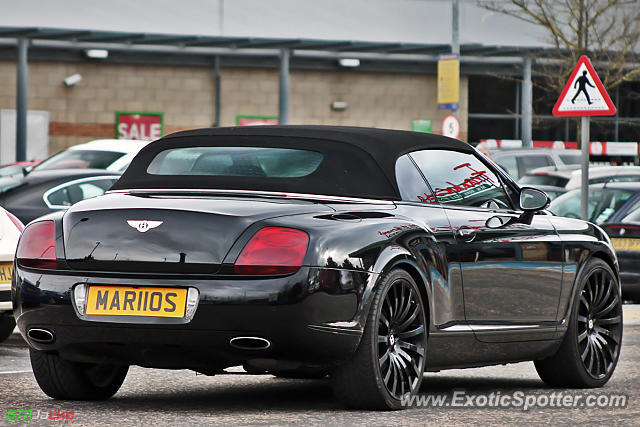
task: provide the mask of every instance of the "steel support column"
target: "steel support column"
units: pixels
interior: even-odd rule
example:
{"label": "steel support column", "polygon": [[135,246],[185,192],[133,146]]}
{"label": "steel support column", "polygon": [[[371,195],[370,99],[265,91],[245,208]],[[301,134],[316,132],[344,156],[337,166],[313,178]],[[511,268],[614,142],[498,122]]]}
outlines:
{"label": "steel support column", "polygon": [[521,108],[522,114],[521,126],[522,146],[525,147],[532,147],[532,59],[529,57],[525,57],[523,61],[524,68],[523,72],[522,93],[521,100],[522,104]]}
{"label": "steel support column", "polygon": [[[28,39],[23,38],[18,40],[18,54],[17,77],[16,110],[16,161],[22,161],[26,160],[27,124],[27,100],[28,72],[27,57]],[[8,159],[3,159],[4,163]]]}
{"label": "steel support column", "polygon": [[215,97],[215,117],[213,127],[219,127],[221,124],[220,120],[221,116],[221,87],[220,64],[220,56],[216,55],[214,58],[214,75]]}
{"label": "steel support column", "polygon": [[[619,141],[619,111],[620,110],[616,109],[615,119],[614,130],[614,141]],[[617,87],[616,85],[615,105],[620,106],[620,85],[618,85]]]}
{"label": "steel support column", "polygon": [[289,102],[289,94],[290,80],[289,71],[290,49],[282,49],[280,52],[280,67],[279,90],[279,112],[278,116],[279,124],[284,125],[288,124]]}
{"label": "steel support column", "polygon": [[517,116],[514,121],[514,133],[515,139],[520,139],[521,120],[520,116],[521,112],[521,83],[516,81],[515,100],[515,106],[514,108]]}

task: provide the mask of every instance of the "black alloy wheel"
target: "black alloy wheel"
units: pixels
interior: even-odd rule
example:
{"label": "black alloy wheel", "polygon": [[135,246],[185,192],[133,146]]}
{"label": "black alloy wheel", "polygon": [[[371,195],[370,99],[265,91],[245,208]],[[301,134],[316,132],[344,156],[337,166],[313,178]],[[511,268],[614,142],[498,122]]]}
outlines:
{"label": "black alloy wheel", "polygon": [[615,288],[618,282],[605,269],[598,269],[591,274],[580,294],[577,317],[578,347],[582,362],[588,373],[595,379],[605,378],[613,368],[617,360],[620,347],[622,332],[622,308],[619,296]]}
{"label": "black alloy wheel", "polygon": [[405,394],[414,392],[422,376],[424,368],[425,352],[424,344],[426,335],[426,330],[423,320],[423,311],[420,298],[410,283],[404,280],[397,280],[388,290],[384,298],[378,322],[378,340],[377,353],[380,372],[388,392],[396,399],[401,399]]}
{"label": "black alloy wheel", "polygon": [[353,357],[331,374],[335,396],[348,407],[359,409],[400,409],[410,397],[419,391],[425,366],[427,343],[427,312],[418,286],[409,273],[400,269],[395,269],[381,277],[376,286],[360,344]]}
{"label": "black alloy wheel", "polygon": [[582,388],[599,387],[605,384],[613,374],[620,354],[622,339],[622,304],[619,283],[615,274],[609,265],[601,259],[593,258],[585,265],[576,282],[575,296],[565,336],[556,354],[547,358],[535,361],[535,366],[542,380],[551,386],[560,387]]}

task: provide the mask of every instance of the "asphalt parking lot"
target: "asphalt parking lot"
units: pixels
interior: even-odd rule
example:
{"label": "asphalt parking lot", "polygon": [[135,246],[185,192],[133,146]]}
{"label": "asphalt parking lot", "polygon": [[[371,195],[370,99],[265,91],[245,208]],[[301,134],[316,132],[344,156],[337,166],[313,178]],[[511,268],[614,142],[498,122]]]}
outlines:
{"label": "asphalt parking lot", "polygon": [[[104,402],[55,401],[42,394],[31,373],[27,349],[17,333],[0,347],[0,408],[3,422],[9,411],[30,410],[48,419],[52,414],[59,419],[33,420],[28,425],[57,425],[66,423],[81,426],[121,425],[276,425],[295,423],[310,425],[415,425],[487,425],[528,424],[637,425],[640,418],[640,305],[626,305],[624,309],[624,334],[621,358],[614,376],[604,388],[593,390],[567,390],[546,388],[538,377],[531,362],[502,366],[448,371],[426,374],[422,387],[422,396],[441,397],[440,403],[427,399],[428,406],[393,412],[368,412],[345,410],[333,397],[328,380],[289,380],[243,374],[241,369],[230,369],[231,374],[212,377],[197,375],[190,371],[155,370],[132,367],[124,384],[114,398]],[[505,407],[493,407],[501,400]],[[73,419],[64,421],[64,414]]]}

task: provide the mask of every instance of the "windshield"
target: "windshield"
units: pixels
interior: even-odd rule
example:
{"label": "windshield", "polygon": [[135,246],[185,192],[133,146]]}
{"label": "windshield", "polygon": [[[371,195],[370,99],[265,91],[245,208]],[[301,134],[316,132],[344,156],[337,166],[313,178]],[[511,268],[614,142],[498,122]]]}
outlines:
{"label": "windshield", "polygon": [[626,216],[621,220],[618,222],[625,223],[635,223],[640,222],[640,210],[636,210],[634,209],[631,213]]}
{"label": "windshield", "polygon": [[93,150],[65,150],[47,159],[32,169],[35,170],[44,170],[68,168],[86,168],[105,169],[118,159],[125,155],[125,153],[109,151]]}
{"label": "windshield", "polygon": [[0,168],[0,176],[5,177],[15,175],[23,175],[25,166],[17,165],[9,165],[1,167]]}
{"label": "windshield", "polygon": [[[626,190],[598,189],[589,189],[588,220],[597,224],[603,224],[633,196],[634,192]],[[580,189],[576,189],[558,197],[552,201],[548,209],[556,215],[572,218],[581,218],[581,202]]]}
{"label": "windshield", "polygon": [[579,152],[575,152],[577,153],[561,154],[559,156],[563,163],[568,165],[575,164],[581,164],[581,156]]}
{"label": "windshield", "polygon": [[22,175],[15,177],[17,176],[9,177],[4,177],[0,178],[0,193],[5,193],[22,185],[23,183]]}
{"label": "windshield", "polygon": [[570,179],[554,175],[540,174],[532,174],[530,175],[526,175],[518,182],[522,185],[545,185],[559,187],[565,187],[569,180]]}

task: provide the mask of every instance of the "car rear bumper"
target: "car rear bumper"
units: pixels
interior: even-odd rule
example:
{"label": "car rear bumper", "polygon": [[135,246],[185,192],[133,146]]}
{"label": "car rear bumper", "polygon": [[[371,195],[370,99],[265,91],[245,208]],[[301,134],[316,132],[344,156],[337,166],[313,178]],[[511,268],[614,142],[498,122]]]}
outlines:
{"label": "car rear bumper", "polygon": [[620,269],[620,276],[623,296],[630,295],[635,297],[640,296],[640,252],[636,251],[615,251],[618,257]]}
{"label": "car rear bumper", "polygon": [[[32,348],[55,352],[70,360],[93,362],[111,362],[163,368],[185,368],[207,372],[245,363],[268,366],[274,363],[300,364],[306,366],[326,366],[336,364],[349,357],[358,346],[362,331],[360,323],[364,288],[376,278],[367,273],[339,270],[303,268],[291,276],[279,278],[243,280],[200,278],[145,278],[138,275],[95,275],[90,277],[72,274],[49,274],[17,268],[14,279],[13,300],[18,328]],[[193,319],[187,323],[176,323],[174,319],[139,317],[132,323],[117,317],[83,320],[73,302],[72,287],[80,283],[109,286],[196,287],[199,291],[199,303]],[[268,348],[247,350],[234,347],[229,342],[236,337],[256,337],[269,341]],[[27,335],[31,328],[45,329],[55,335],[51,343],[36,342]]]}

